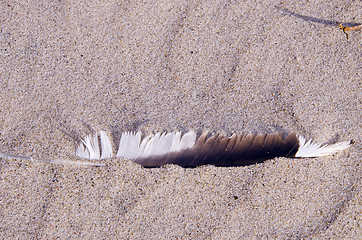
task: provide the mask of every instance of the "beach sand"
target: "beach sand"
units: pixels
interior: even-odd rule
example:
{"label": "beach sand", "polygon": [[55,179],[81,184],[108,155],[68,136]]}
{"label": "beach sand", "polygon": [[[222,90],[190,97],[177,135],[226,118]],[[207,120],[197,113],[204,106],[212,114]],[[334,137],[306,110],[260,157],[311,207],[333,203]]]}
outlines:
{"label": "beach sand", "polygon": [[145,132],[183,130],[206,130],[228,134],[234,132],[271,132],[279,130],[295,132],[319,142],[355,140],[350,149],[332,156],[308,159],[275,158],[256,165],[228,168],[209,166],[187,169],[171,165],[159,168],[146,169],[126,159],[114,158],[103,161],[107,167],[94,168],[48,165],[13,159],[0,159],[0,232],[3,239],[56,239],[127,239],[265,239],[270,238],[357,239],[361,234],[361,31],[349,32],[349,38],[332,22],[360,23],[362,5],[360,1],[223,1],[139,1],[6,1],[0,3],[1,32],[0,77],[1,84],[0,107],[0,152],[52,159],[78,160],[74,154],[77,142],[92,131],[106,130],[117,147],[121,131],[140,130]]}

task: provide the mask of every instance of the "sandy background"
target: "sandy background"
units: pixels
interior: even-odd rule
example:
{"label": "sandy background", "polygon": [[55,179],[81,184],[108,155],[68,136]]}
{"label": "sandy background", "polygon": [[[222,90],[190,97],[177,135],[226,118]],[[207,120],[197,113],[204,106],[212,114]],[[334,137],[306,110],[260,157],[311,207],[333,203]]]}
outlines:
{"label": "sandy background", "polygon": [[29,238],[94,239],[104,238],[159,239],[173,238],[198,239],[276,238],[355,239],[361,235],[361,31],[350,33],[349,40],[331,21],[361,23],[362,1],[240,1],[166,1],[26,1],[1,1],[0,6],[0,92],[0,150],[9,153],[54,159],[74,159],[76,140],[94,130],[106,130],[117,143],[121,131],[140,129],[146,131],[204,129],[227,132],[262,132],[280,129],[297,132],[321,142],[353,139],[356,143],[348,150],[335,156],[312,159],[293,159],[279,158],[248,167],[220,168],[209,166],[192,169],[171,166],[155,169],[145,169],[130,161],[116,158],[107,160],[105,168],[80,168],[68,166],[53,166],[12,159],[0,159],[0,230],[2,238]]}

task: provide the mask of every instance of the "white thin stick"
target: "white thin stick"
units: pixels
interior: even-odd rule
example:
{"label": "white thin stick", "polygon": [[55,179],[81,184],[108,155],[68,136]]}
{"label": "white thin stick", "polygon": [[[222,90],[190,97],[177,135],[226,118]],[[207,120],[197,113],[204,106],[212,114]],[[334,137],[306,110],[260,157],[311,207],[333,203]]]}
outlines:
{"label": "white thin stick", "polygon": [[25,156],[16,155],[4,153],[0,153],[0,157],[5,158],[12,158],[17,159],[24,160],[46,164],[68,165],[79,166],[86,166],[97,167],[106,166],[103,164],[101,164],[89,162],[76,161],[64,160],[59,159],[57,160],[53,160],[38,158],[36,158]]}

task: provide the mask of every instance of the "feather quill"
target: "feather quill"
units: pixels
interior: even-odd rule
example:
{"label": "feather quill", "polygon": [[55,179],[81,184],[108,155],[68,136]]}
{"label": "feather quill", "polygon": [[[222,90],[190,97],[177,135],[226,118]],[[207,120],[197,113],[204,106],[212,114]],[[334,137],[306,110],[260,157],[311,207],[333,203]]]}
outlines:
{"label": "feather quill", "polygon": [[0,153],[0,157],[3,158],[12,158],[16,159],[32,161],[33,162],[37,162],[45,164],[50,164],[65,165],[82,166],[86,166],[95,167],[106,166],[103,164],[89,162],[77,161],[73,161],[61,159],[52,160],[39,158],[35,158],[26,156],[16,155],[4,153]]}

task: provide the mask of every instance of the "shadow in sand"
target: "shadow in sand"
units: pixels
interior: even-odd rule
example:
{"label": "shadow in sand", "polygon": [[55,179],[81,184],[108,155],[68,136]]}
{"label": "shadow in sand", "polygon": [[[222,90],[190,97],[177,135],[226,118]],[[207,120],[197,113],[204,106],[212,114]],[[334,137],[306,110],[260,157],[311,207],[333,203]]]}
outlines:
{"label": "shadow in sand", "polygon": [[290,11],[289,9],[276,6],[276,8],[285,13],[295,17],[298,18],[305,20],[305,21],[318,23],[326,25],[339,26],[339,24],[344,26],[345,27],[352,27],[360,25],[362,23],[350,22],[339,22],[332,20],[322,19],[304,15]]}
{"label": "shadow in sand", "polygon": [[326,25],[337,26],[344,32],[348,40],[348,36],[347,31],[349,31],[358,30],[362,28],[361,25],[362,27],[361,23],[351,22],[336,22],[338,21],[324,19],[318,18],[313,17],[300,14],[290,11],[289,9],[276,6],[277,9],[287,14],[301,19],[305,21],[317,23]]}

